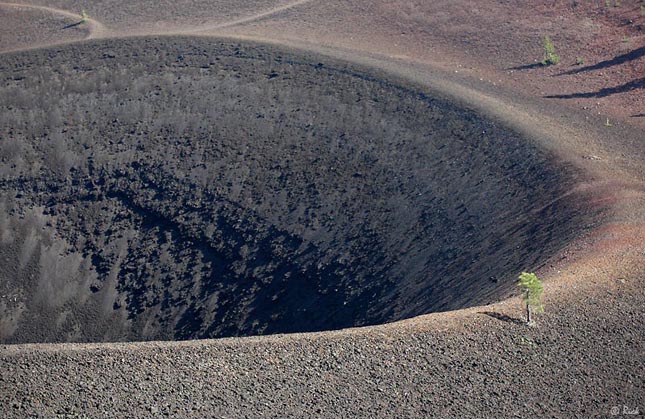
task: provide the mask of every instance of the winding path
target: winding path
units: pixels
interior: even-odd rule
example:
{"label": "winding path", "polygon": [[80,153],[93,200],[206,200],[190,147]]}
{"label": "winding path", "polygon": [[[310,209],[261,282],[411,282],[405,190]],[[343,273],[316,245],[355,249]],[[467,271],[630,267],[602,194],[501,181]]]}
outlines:
{"label": "winding path", "polygon": [[[145,35],[169,35],[198,34],[220,29],[224,29],[260,20],[274,15],[314,1],[315,0],[299,0],[285,4],[254,14],[221,23],[203,25],[196,28],[184,29],[178,29],[170,31],[156,30],[148,30],[141,32],[135,32],[134,35],[138,36]],[[112,30],[98,20],[88,17],[87,20],[90,30],[90,35],[85,39],[98,39],[114,37],[131,36],[132,34],[122,33]],[[59,15],[74,19],[82,19],[81,15],[62,9],[47,6],[43,6],[20,3],[10,3],[0,2],[0,7],[6,7],[28,9],[41,11]]]}
{"label": "winding path", "polygon": [[[0,2],[0,7],[34,10],[46,12],[63,16],[73,19],[78,19],[80,24],[82,16],[78,14],[62,9],[45,6],[41,6],[18,3],[10,3]],[[109,29],[102,23],[94,19],[87,17],[86,21],[89,28],[89,36],[85,39],[99,39],[108,37],[111,33]]]}
{"label": "winding path", "polygon": [[209,31],[211,30],[228,28],[239,25],[249,23],[263,19],[284,11],[315,1],[313,0],[297,0],[297,1],[273,8],[253,15],[214,25],[202,27],[195,30],[186,31],[181,33],[193,33]]}
{"label": "winding path", "polygon": [[[619,124],[610,129],[593,124],[586,113],[495,85],[487,85],[467,77],[435,68],[432,63],[374,53],[341,42],[332,48],[300,39],[274,40],[258,36],[230,35],[218,31],[265,19],[314,1],[299,0],[226,22],[170,31],[151,29],[145,33],[120,31],[88,18],[89,39],[150,35],[199,35],[265,42],[327,55],[380,71],[452,97],[521,131],[576,165],[581,165],[599,181],[579,187],[599,191],[596,198],[613,201],[613,216],[589,239],[583,240],[545,270],[547,310],[542,321],[545,327],[527,328],[513,322],[521,302],[515,297],[488,306],[424,316],[393,324],[333,332],[210,341],[160,343],[0,346],[0,417],[24,417],[26,412],[63,411],[80,415],[86,403],[96,403],[84,409],[96,417],[108,411],[123,415],[150,416],[159,411],[161,394],[169,414],[206,416],[218,411],[223,416],[239,416],[241,412],[282,416],[402,416],[495,416],[530,415],[607,416],[614,405],[643,410],[642,380],[634,378],[642,368],[643,270],[645,234],[645,201],[642,130]],[[0,6],[44,11],[79,20],[78,14],[52,7],[0,2]],[[529,392],[535,396],[519,408],[517,393]],[[131,388],[139,389],[133,398]]]}

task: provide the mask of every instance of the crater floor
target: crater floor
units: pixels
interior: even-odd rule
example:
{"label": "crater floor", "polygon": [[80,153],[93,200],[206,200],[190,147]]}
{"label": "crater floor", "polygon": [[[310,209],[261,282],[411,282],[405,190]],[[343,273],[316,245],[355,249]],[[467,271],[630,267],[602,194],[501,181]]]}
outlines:
{"label": "crater floor", "polygon": [[326,330],[390,322],[423,314],[490,303],[511,294],[518,272],[536,269],[593,223],[598,210],[589,209],[582,192],[571,192],[583,175],[520,135],[424,89],[327,58],[257,44],[184,37],[92,41],[53,49],[4,54],[0,69],[3,79],[0,101],[0,193],[0,258],[0,292],[11,297],[0,302],[0,339],[7,343],[148,340],[172,340]]}

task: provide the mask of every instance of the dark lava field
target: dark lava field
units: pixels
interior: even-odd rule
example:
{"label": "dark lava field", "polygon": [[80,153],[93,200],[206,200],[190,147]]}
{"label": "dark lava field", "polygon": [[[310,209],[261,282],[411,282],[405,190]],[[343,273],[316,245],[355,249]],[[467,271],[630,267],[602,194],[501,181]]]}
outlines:
{"label": "dark lava field", "polygon": [[97,41],[3,55],[0,72],[0,295],[0,339],[1,343],[172,340],[327,330],[389,322],[428,313],[490,303],[512,294],[518,272],[537,269],[594,222],[595,215],[584,209],[585,197],[569,192],[582,175],[520,135],[432,92],[358,67],[316,55],[256,44],[183,37]]}

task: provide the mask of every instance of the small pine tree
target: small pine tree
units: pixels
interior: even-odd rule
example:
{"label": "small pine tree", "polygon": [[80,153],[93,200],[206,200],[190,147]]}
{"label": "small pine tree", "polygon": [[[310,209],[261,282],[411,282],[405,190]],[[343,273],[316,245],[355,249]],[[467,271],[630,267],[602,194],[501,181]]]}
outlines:
{"label": "small pine tree", "polygon": [[518,285],[524,292],[523,300],[526,305],[527,324],[532,324],[532,313],[540,313],[544,311],[544,308],[541,299],[543,292],[543,287],[541,282],[534,273],[523,272],[519,277]]}
{"label": "small pine tree", "polygon": [[86,10],[82,10],[81,13],[81,24],[86,24],[88,22],[89,18],[89,17],[85,11]]}
{"label": "small pine tree", "polygon": [[543,43],[544,53],[544,58],[541,63],[545,66],[558,64],[560,61],[560,57],[556,54],[554,45],[548,35],[544,37]]}

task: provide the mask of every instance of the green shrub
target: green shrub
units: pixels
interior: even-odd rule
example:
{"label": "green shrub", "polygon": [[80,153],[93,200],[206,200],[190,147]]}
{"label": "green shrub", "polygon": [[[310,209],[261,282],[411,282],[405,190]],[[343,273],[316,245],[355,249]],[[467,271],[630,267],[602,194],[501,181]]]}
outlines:
{"label": "green shrub", "polygon": [[545,311],[541,300],[543,292],[543,287],[541,282],[534,273],[523,272],[519,277],[518,285],[524,292],[523,300],[526,305],[527,324],[532,324],[532,313],[539,313]]}
{"label": "green shrub", "polygon": [[556,54],[554,45],[548,35],[544,37],[543,43],[544,53],[544,57],[541,63],[546,66],[558,64],[560,61],[560,57]]}

